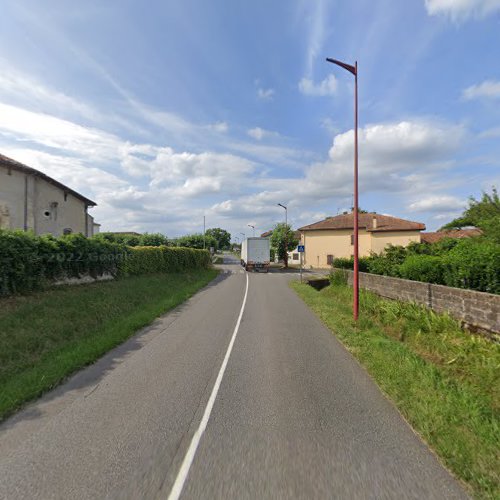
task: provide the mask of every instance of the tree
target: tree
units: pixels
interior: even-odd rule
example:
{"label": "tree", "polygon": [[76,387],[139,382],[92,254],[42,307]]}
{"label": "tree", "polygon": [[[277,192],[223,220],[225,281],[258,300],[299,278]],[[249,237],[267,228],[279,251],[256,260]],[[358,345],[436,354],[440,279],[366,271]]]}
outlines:
{"label": "tree", "polygon": [[271,245],[277,252],[279,259],[283,259],[285,263],[285,267],[288,268],[288,252],[294,250],[297,245],[299,240],[295,237],[294,232],[290,226],[283,223],[278,223],[273,229],[270,241],[271,241]]}
{"label": "tree", "polygon": [[481,199],[477,201],[472,195],[469,199],[469,206],[460,217],[451,221],[439,230],[462,228],[468,226],[474,226],[482,229],[486,237],[496,242],[500,243],[500,198],[498,194],[497,189],[493,186],[491,195],[483,191]]}
{"label": "tree", "polygon": [[205,239],[202,233],[193,234],[180,237],[175,240],[175,245],[179,247],[183,247],[200,249],[204,249],[204,243],[207,250],[211,247],[216,247],[217,241],[213,237],[205,235]]}
{"label": "tree", "polygon": [[144,233],[141,237],[141,246],[159,246],[163,245],[168,246],[168,241],[167,237],[160,233]]}
{"label": "tree", "polygon": [[220,250],[226,250],[230,248],[231,234],[227,231],[223,229],[219,228],[211,228],[206,230],[206,236],[214,238],[217,242],[216,248]]}

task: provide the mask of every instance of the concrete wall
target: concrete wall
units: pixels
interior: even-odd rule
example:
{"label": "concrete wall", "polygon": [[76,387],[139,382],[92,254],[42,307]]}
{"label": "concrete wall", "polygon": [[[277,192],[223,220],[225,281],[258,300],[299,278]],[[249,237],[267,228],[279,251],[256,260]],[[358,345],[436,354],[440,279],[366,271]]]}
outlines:
{"label": "concrete wall", "polygon": [[[494,333],[500,335],[500,295],[443,286],[366,273],[359,273],[360,279],[360,287],[376,293],[381,296],[393,299],[416,302],[427,306],[438,312],[447,312],[455,318],[463,322],[466,326]],[[349,284],[352,284],[352,271],[348,271]]]}
{"label": "concrete wall", "polygon": [[407,246],[411,242],[421,243],[421,238],[420,231],[400,231],[398,232],[395,231],[391,232],[371,232],[371,250],[375,253],[380,253],[390,244],[397,246]]}
{"label": "concrete wall", "polygon": [[[326,268],[330,267],[327,262],[327,256],[331,255],[335,258],[348,258],[352,256],[354,252],[354,248],[351,242],[351,236],[354,232],[348,228],[344,230],[327,230],[305,231],[302,234],[302,241],[305,246],[304,265],[309,268]],[[413,241],[420,242],[420,231],[380,232],[371,232],[361,229],[359,232],[359,256],[369,256],[371,252],[380,253],[388,244],[405,246]]]}
{"label": "concrete wall", "polygon": [[87,220],[86,207],[83,201],[48,182],[33,175],[20,172],[0,165],[0,227],[7,229],[33,230],[37,234],[52,234],[56,236],[62,235],[65,229],[70,229],[74,233],[80,233],[91,236],[93,232],[93,220]]}

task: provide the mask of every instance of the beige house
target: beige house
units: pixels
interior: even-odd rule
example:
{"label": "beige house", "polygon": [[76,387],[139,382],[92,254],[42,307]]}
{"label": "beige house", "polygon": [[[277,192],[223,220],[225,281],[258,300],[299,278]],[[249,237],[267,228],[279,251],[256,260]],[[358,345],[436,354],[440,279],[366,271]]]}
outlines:
{"label": "beige house", "polygon": [[34,231],[36,235],[49,234],[56,236],[73,233],[80,233],[86,236],[91,236],[98,231],[99,225],[94,222],[93,218],[88,212],[88,208],[96,205],[96,203],[61,183],[37,170],[0,154],[0,229],[17,229]]}
{"label": "beige house", "polygon": [[[354,219],[353,214],[349,213],[333,217],[329,217],[324,220],[299,228],[301,235],[301,244],[305,245],[304,260],[304,266],[310,268],[328,268],[332,263],[333,259],[343,257],[348,258],[353,256],[354,248],[353,223]],[[425,224],[374,213],[359,214],[359,256],[368,256],[372,253],[380,253],[389,244],[405,246],[412,242],[421,242],[420,232],[425,229]]]}

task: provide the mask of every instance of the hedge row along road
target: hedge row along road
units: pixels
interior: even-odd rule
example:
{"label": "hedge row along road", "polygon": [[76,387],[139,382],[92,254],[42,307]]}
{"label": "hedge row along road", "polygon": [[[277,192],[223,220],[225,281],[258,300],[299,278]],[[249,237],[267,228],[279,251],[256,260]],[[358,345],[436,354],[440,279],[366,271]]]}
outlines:
{"label": "hedge row along road", "polygon": [[286,284],[294,273],[245,274],[234,258],[230,258],[219,278],[178,310],[165,317],[33,405],[7,421],[0,429],[0,498],[169,498],[403,498],[468,498],[461,486],[440,464],[361,367]]}

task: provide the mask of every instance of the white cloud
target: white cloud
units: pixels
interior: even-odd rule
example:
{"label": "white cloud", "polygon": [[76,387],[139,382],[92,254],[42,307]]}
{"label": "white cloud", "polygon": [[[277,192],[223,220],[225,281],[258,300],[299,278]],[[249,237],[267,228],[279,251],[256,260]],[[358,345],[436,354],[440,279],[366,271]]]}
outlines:
{"label": "white cloud", "polygon": [[[459,148],[466,133],[463,127],[439,122],[417,120],[392,123],[368,125],[360,130],[359,137],[360,158],[359,171],[361,194],[380,192],[407,196],[420,193],[424,196],[441,187],[437,179],[449,166],[448,158]],[[350,130],[335,136],[327,161],[314,163],[307,168],[303,176],[291,178],[256,178],[253,185],[259,191],[254,194],[243,194],[239,197],[229,198],[212,206],[213,213],[222,216],[240,218],[248,218],[255,214],[264,219],[276,216],[275,205],[279,202],[287,204],[292,212],[302,212],[304,206],[313,206],[336,199],[340,201],[351,196],[352,190],[353,149],[354,131]]]}
{"label": "white cloud", "polygon": [[476,84],[471,86],[467,88],[463,91],[462,96],[464,99],[469,100],[480,98],[500,98],[500,81],[486,80],[480,84]]}
{"label": "white cloud", "polygon": [[216,132],[220,133],[224,133],[228,132],[229,128],[228,124],[225,122],[216,122],[216,123],[209,125],[208,128],[215,131]]}
{"label": "white cloud", "polygon": [[261,100],[272,100],[275,94],[275,90],[271,88],[266,89],[262,88],[258,88],[257,93],[257,97]]}
{"label": "white cloud", "polygon": [[260,141],[264,138],[272,137],[276,137],[280,135],[276,132],[260,128],[261,127],[256,127],[251,129],[247,130],[247,134],[255,139]]}
{"label": "white cloud", "polygon": [[338,86],[336,77],[332,74],[329,74],[324,80],[319,83],[314,83],[312,79],[306,78],[302,78],[299,83],[299,91],[306,95],[317,96],[323,96],[332,95],[336,93]]}
{"label": "white cloud", "polygon": [[471,17],[476,18],[482,18],[495,12],[500,10],[500,0],[425,0],[425,6],[429,15],[444,15],[455,21],[464,20]]}
{"label": "white cloud", "polygon": [[408,210],[415,212],[453,212],[457,210],[463,210],[466,205],[466,201],[460,199],[454,196],[446,195],[440,195],[436,196],[430,196],[422,198],[408,205]]}

